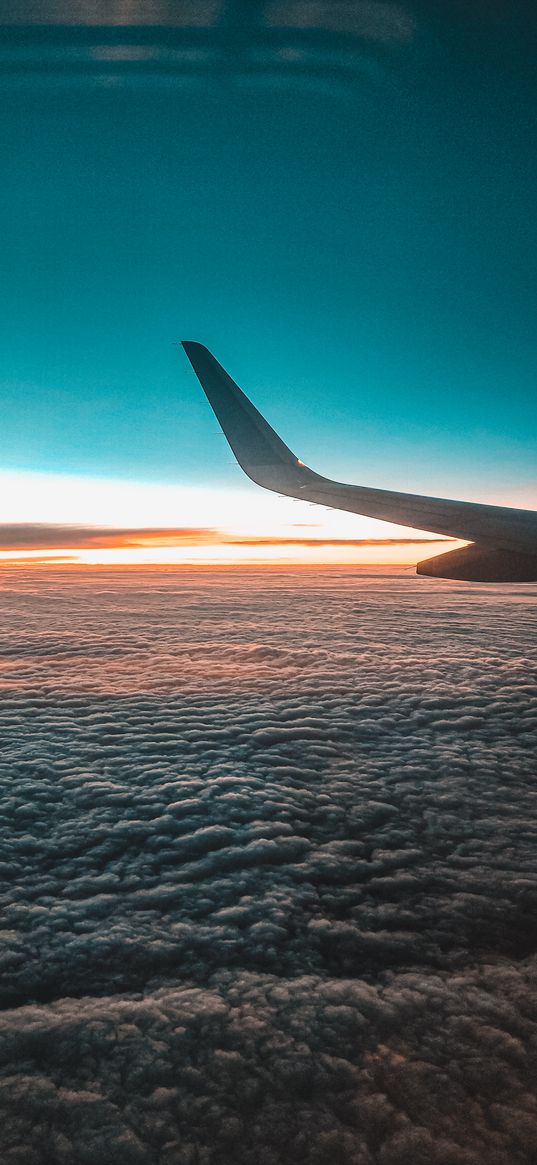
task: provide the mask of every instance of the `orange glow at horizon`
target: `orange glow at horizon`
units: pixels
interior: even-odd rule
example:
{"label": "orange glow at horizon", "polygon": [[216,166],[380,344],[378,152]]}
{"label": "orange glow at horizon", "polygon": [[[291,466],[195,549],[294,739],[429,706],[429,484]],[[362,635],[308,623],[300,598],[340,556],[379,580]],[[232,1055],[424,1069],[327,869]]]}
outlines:
{"label": "orange glow at horizon", "polygon": [[0,563],[15,564],[154,566],[261,564],[301,565],[318,564],[411,566],[424,559],[463,544],[411,529],[269,493],[247,485],[240,489],[149,483],[18,470],[0,472]]}
{"label": "orange glow at horizon", "polygon": [[[401,545],[373,544],[360,546],[296,544],[289,548],[275,541],[272,545],[241,544],[237,545],[224,542],[205,545],[135,547],[52,548],[48,549],[0,551],[0,562],[7,565],[152,566],[164,566],[295,565],[374,565],[413,566],[421,559],[443,551],[443,544],[439,542]],[[456,543],[448,542],[445,549],[451,549]]]}

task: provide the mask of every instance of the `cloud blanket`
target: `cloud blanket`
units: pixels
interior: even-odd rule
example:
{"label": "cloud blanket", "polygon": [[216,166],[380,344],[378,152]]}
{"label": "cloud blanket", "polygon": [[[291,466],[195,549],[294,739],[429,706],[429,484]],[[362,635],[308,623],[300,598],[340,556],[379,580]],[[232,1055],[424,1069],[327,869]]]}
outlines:
{"label": "cloud blanket", "polygon": [[2,1165],[506,1165],[530,1165],[537,1151],[537,906],[537,843],[535,587],[468,585],[416,578],[409,571],[328,569],[110,570],[73,568],[2,571],[1,820],[0,1139]]}

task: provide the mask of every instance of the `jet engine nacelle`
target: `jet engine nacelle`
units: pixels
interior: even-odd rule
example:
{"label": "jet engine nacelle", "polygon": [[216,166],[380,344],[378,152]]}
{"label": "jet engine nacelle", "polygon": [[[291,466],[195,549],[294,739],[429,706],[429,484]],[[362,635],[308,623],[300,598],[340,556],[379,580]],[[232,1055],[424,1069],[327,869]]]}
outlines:
{"label": "jet engine nacelle", "polygon": [[419,562],[417,566],[417,573],[434,577],[473,582],[537,582],[537,556],[529,555],[516,551],[494,548],[477,544],[471,544]]}

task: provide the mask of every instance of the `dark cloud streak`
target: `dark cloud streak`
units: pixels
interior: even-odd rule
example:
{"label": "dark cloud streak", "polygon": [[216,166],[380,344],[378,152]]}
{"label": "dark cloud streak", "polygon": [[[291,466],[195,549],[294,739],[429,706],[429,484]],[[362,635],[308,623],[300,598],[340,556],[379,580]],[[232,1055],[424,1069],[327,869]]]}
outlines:
{"label": "dark cloud streak", "polygon": [[188,545],[224,544],[238,546],[368,546],[419,545],[453,540],[439,538],[386,538],[360,539],[301,536],[285,537],[241,537],[217,528],[197,527],[146,527],[138,528],[39,523],[0,523],[0,550],[10,550],[108,548],[124,548],[165,547]]}

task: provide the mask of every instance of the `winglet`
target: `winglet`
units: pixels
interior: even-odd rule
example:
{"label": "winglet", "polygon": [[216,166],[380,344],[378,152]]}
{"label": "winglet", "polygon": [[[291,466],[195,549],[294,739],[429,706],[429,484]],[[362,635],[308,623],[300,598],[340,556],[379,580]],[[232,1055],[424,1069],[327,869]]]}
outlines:
{"label": "winglet", "polygon": [[197,342],[184,340],[182,345],[238,462],[246,474],[256,483],[279,492],[285,492],[286,481],[296,490],[300,485],[297,479],[305,479],[311,473],[286,445],[205,346]]}

